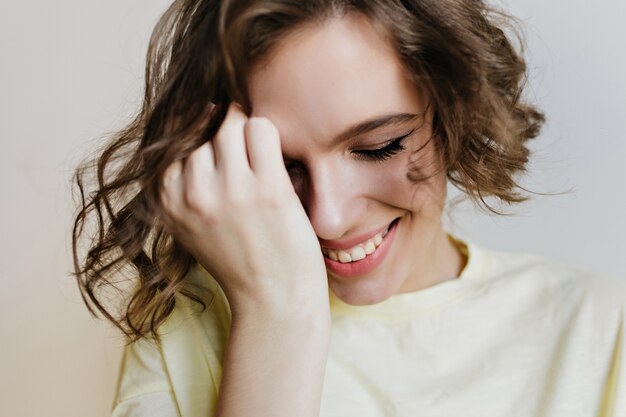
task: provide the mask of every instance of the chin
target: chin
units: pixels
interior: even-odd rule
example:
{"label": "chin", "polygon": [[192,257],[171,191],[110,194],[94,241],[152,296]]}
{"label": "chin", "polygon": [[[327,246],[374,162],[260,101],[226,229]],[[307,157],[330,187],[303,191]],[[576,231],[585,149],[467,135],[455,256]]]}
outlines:
{"label": "chin", "polygon": [[335,278],[329,277],[329,287],[338,298],[345,303],[355,306],[377,304],[387,299],[399,291],[399,286],[393,285],[382,277],[378,279],[371,277],[369,279],[357,280],[353,282],[337,282]]}

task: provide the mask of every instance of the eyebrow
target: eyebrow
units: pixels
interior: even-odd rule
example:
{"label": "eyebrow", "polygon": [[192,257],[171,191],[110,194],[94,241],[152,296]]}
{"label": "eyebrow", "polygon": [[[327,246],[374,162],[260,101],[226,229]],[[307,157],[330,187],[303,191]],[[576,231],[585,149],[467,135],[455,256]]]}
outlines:
{"label": "eyebrow", "polygon": [[373,118],[365,120],[349,127],[333,138],[332,143],[340,143],[357,136],[385,127],[397,125],[411,121],[419,116],[418,114],[410,113],[393,113],[388,115],[377,116]]}

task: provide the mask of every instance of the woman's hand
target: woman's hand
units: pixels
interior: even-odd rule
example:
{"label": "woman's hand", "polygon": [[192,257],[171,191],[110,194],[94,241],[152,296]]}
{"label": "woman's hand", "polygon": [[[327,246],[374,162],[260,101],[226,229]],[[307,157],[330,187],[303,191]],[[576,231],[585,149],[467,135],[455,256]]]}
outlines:
{"label": "woman's hand", "polygon": [[293,188],[282,159],[279,134],[276,128],[268,119],[257,117],[248,118],[237,104],[231,104],[226,117],[213,141],[205,143],[184,160],[173,163],[164,174],[161,198],[168,230],[217,280],[228,298],[233,314],[265,308],[277,313],[311,306],[315,309],[328,308],[328,291],[325,267],[318,240],[309,220]]}

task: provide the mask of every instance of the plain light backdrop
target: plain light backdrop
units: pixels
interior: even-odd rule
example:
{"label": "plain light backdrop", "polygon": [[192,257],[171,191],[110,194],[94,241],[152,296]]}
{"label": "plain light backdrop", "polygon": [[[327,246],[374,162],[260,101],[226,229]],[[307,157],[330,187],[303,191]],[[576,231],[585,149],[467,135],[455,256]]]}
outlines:
{"label": "plain light backdrop", "polygon": [[[140,102],[145,49],[152,27],[169,2],[164,0],[62,0],[54,2],[4,2],[0,22],[0,190],[2,199],[0,221],[0,415],[16,417],[37,416],[57,417],[106,416],[110,410],[123,340],[108,324],[90,318],[81,302],[72,277],[69,234],[73,210],[69,184],[74,166],[109,134],[127,123]],[[531,171],[522,183],[535,192],[565,194],[546,197],[537,195],[528,203],[511,210],[512,216],[494,219],[463,204],[451,214],[450,229],[489,248],[534,252],[626,279],[623,237],[626,233],[626,171],[622,165],[626,157],[626,77],[626,3],[616,0],[580,1],[566,0],[501,2],[525,23],[530,77],[528,95],[546,112],[549,121],[541,137],[534,141]]]}

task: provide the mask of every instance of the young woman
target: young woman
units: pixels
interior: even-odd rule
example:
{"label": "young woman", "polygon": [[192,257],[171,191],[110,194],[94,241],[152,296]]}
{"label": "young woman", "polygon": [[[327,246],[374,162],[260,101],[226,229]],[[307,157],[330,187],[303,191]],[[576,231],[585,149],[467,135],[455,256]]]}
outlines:
{"label": "young woman", "polygon": [[[154,30],[147,63],[145,103],[134,122],[116,137],[97,159],[98,189],[84,196],[73,234],[77,279],[88,306],[114,322],[128,337],[113,416],[469,416],[626,416],[625,316],[626,286],[533,256],[490,251],[448,235],[441,222],[449,181],[487,209],[486,196],[511,204],[524,199],[515,178],[524,171],[528,158],[527,141],[538,135],[544,116],[521,98],[526,64],[502,30],[507,18],[478,0],[271,0],[239,1],[177,0]],[[80,240],[85,234],[90,243],[87,254],[80,253]],[[84,233],[91,217],[96,220],[95,236]],[[86,168],[76,174],[81,192]]]}

